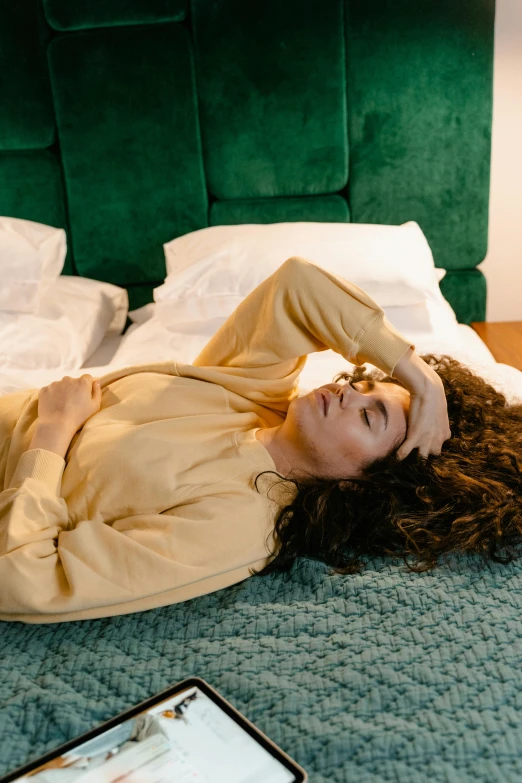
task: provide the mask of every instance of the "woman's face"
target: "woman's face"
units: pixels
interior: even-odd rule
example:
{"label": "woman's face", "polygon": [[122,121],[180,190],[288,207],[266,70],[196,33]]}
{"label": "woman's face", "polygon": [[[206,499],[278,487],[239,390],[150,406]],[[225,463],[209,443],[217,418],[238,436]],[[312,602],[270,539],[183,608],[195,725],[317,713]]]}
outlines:
{"label": "woman's face", "polygon": [[[352,385],[348,382],[328,383],[292,401],[282,428],[286,453],[297,456],[302,465],[309,464],[308,471],[318,476],[336,478],[356,477],[361,474],[361,466],[369,460],[384,456],[403,442],[406,437],[410,395],[406,389],[395,384],[361,380]],[[325,401],[329,405],[325,412]]]}

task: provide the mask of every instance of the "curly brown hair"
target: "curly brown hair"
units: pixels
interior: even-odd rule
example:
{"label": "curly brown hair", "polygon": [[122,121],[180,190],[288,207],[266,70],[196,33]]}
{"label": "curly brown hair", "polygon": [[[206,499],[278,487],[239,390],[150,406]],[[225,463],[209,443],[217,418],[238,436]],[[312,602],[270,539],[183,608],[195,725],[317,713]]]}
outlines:
{"label": "curly brown hair", "polygon": [[[397,459],[395,447],[385,456],[366,464],[361,478],[333,479],[316,478],[303,480],[280,478],[293,483],[298,490],[292,502],[280,511],[275,522],[274,534],[279,546],[274,558],[260,571],[250,571],[254,576],[290,570],[297,556],[305,556],[322,561],[341,574],[358,573],[364,565],[362,556],[394,555],[401,557],[409,570],[419,572],[431,570],[452,552],[473,553],[500,563],[509,563],[519,555],[518,545],[522,536],[522,479],[519,463],[522,459],[522,404],[508,404],[505,396],[466,366],[448,355],[426,354],[420,357],[437,372],[444,384],[452,437],[444,443],[441,454],[422,459],[415,448],[402,462]],[[334,377],[334,383],[342,379],[354,382],[369,378],[387,383],[402,384],[377,370],[358,367],[351,373],[343,372]]]}

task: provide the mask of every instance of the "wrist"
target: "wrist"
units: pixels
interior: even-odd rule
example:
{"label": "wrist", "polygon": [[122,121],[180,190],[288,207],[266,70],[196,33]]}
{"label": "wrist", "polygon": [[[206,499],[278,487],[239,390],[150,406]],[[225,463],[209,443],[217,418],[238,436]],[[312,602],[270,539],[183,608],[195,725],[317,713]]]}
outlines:
{"label": "wrist", "polygon": [[59,422],[41,421],[37,419],[35,430],[28,450],[35,449],[43,449],[57,454],[64,459],[66,453],[75,434],[74,428],[67,422],[63,421]]}
{"label": "wrist", "polygon": [[393,374],[393,378],[397,379],[410,393],[421,394],[425,391],[431,379],[431,375],[434,371],[411,347],[394,368]]}

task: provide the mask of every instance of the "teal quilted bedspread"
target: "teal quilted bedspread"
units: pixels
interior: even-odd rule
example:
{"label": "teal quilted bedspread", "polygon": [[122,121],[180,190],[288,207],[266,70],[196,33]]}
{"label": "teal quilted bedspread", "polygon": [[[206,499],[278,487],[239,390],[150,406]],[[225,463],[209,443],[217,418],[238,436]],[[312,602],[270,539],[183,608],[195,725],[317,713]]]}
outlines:
{"label": "teal quilted bedspread", "polygon": [[490,564],[484,568],[473,558],[459,558],[429,574],[414,574],[389,559],[372,559],[360,576],[331,576],[324,564],[302,559],[290,574],[251,579],[227,589],[182,604],[114,618],[48,625],[0,623],[1,758],[0,774],[4,774],[188,676],[197,675],[210,683],[309,772],[310,782],[405,783],[487,783],[522,782],[522,565]]}

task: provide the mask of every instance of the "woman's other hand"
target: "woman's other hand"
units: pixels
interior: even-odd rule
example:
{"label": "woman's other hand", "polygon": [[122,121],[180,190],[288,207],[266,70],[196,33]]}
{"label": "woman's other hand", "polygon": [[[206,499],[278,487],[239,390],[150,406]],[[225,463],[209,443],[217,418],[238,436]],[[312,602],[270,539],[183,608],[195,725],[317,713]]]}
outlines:
{"label": "woman's other hand", "polygon": [[78,378],[66,376],[62,379],[40,389],[38,396],[38,421],[43,424],[64,425],[74,434],[81,428],[90,417],[100,410],[102,395],[98,380],[94,381],[91,375],[85,374]]}
{"label": "woman's other hand", "polygon": [[408,417],[407,437],[397,451],[398,460],[404,459],[413,449],[418,448],[419,455],[423,458],[427,458],[431,454],[440,455],[443,443],[451,437],[448,415],[447,404],[443,383],[438,374],[411,349],[407,353],[398,363],[394,369],[393,377],[400,381],[410,393],[410,407]]}

